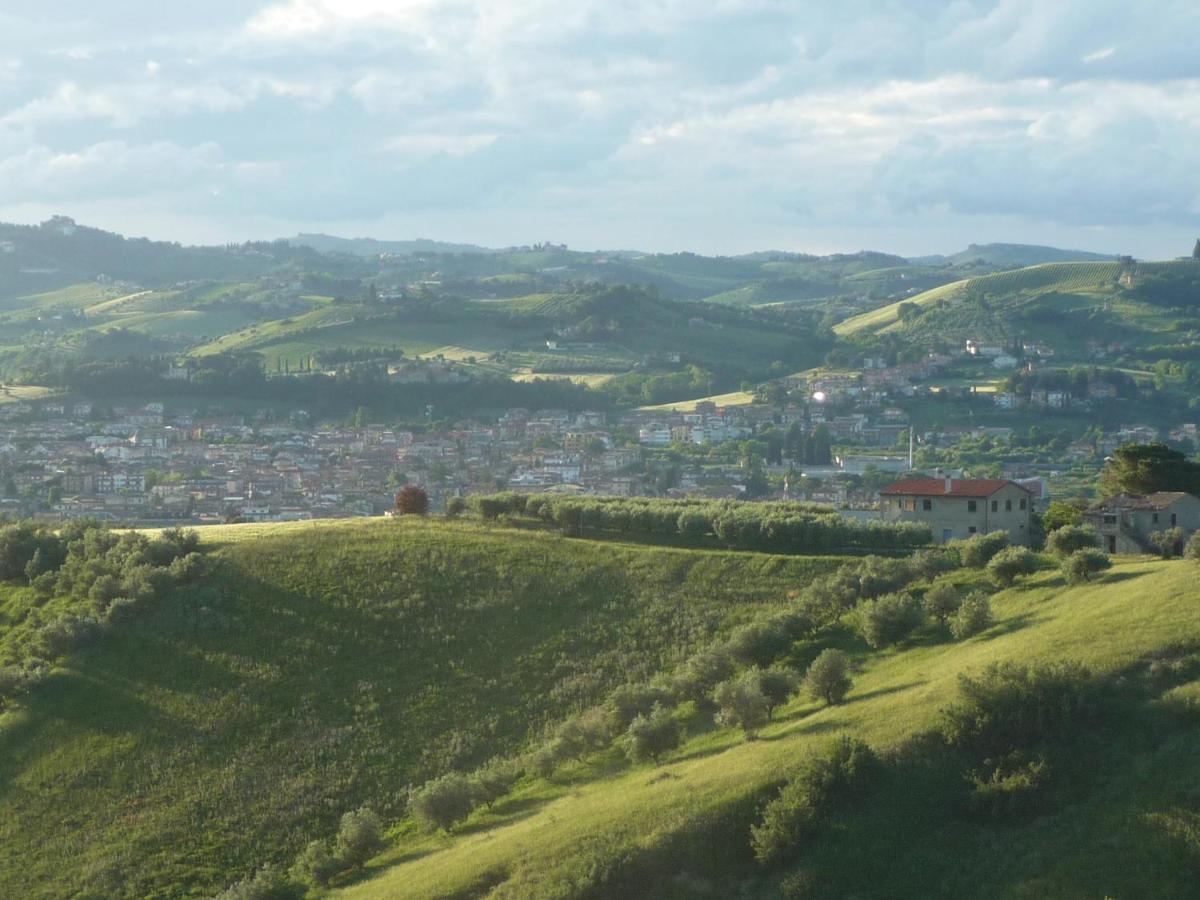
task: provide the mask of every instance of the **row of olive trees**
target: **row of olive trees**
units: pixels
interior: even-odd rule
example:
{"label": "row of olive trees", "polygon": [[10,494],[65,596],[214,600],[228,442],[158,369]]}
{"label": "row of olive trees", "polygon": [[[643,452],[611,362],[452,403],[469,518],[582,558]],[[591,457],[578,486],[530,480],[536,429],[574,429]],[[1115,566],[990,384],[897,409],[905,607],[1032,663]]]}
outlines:
{"label": "row of olive trees", "polygon": [[484,519],[514,516],[537,518],[574,535],[605,532],[668,537],[693,544],[714,540],[727,548],[782,553],[823,553],[846,549],[908,550],[928,544],[931,539],[929,527],[915,523],[864,522],[846,519],[827,507],[787,502],[754,503],[735,501],[674,500],[643,498],[579,497],[509,493],[471,497],[471,506]]}

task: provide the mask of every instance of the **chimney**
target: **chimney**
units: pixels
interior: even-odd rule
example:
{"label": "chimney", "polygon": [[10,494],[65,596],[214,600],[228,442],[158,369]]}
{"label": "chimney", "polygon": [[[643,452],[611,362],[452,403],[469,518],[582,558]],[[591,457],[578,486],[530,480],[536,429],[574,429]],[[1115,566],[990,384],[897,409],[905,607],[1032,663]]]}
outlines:
{"label": "chimney", "polygon": [[952,491],[952,480],[951,476],[947,475],[944,480],[945,493],[949,495]]}

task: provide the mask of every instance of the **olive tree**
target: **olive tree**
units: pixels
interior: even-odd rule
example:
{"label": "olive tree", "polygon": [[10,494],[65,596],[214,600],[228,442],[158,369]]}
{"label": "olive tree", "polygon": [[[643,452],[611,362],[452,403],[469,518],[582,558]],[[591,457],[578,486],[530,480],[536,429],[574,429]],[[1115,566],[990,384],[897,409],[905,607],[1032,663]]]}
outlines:
{"label": "olive tree", "polygon": [[817,699],[823,699],[829,705],[840,703],[848,692],[852,683],[849,674],[849,661],[842,651],[829,647],[821,653],[808,668],[805,677],[805,686],[810,695]]}

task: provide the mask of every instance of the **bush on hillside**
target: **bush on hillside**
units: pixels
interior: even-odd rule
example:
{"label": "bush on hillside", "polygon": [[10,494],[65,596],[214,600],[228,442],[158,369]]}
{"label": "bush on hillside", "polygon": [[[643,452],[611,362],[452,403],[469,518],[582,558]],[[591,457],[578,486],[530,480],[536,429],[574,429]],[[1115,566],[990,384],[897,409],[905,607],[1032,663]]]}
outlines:
{"label": "bush on hillside", "polygon": [[384,841],[382,837],[383,824],[379,816],[367,806],[346,813],[342,816],[335,846],[337,856],[349,867],[361,867],[384,847]]}
{"label": "bush on hillside", "polygon": [[1187,559],[1196,560],[1200,560],[1200,531],[1196,531],[1189,539],[1185,547],[1184,555]]}
{"label": "bush on hillside", "polygon": [[1009,546],[1010,538],[1006,531],[995,531],[985,534],[978,534],[960,542],[956,542],[959,551],[963,566],[971,568],[984,568],[995,555]]}
{"label": "bush on hillside", "polygon": [[1094,575],[1111,567],[1111,560],[1103,551],[1096,549],[1082,549],[1076,551],[1063,559],[1061,565],[1064,576],[1068,584],[1076,585],[1089,582]]}
{"label": "bush on hillside", "polygon": [[853,574],[858,596],[863,599],[873,599],[883,595],[897,591],[907,585],[913,579],[913,570],[909,560],[901,559],[891,559],[875,556],[868,556],[861,560],[843,567]]}
{"label": "bush on hillside", "polygon": [[860,634],[872,649],[880,649],[901,641],[920,625],[923,613],[920,600],[908,594],[888,594],[873,600],[862,601],[855,610],[855,623]]}
{"label": "bush on hillside", "polygon": [[751,827],[751,843],[757,859],[765,865],[780,862],[796,852],[802,842],[813,835],[836,802],[862,793],[872,782],[880,768],[879,759],[869,746],[853,738],[843,737],[833,742],[827,750],[811,758],[803,767],[762,810],[760,821]]}
{"label": "bush on hillside", "polygon": [[292,868],[293,875],[305,882],[322,888],[327,886],[332,878],[345,867],[342,863],[331,851],[326,840],[313,840],[307,844],[305,848],[297,857]]}
{"label": "bush on hillside", "polygon": [[829,705],[840,703],[851,688],[851,680],[849,676],[849,660],[842,651],[832,648],[827,648],[814,660],[807,670],[804,681],[805,687],[809,694],[816,699],[823,699]]}
{"label": "bush on hillside", "polygon": [[753,739],[757,732],[769,719],[769,705],[760,685],[757,673],[752,670],[748,670],[738,677],[719,684],[714,691],[713,699],[719,711],[717,718],[720,724],[741,728],[748,739]]}
{"label": "bush on hillside", "polygon": [[447,501],[445,513],[448,518],[456,518],[461,516],[467,509],[467,502],[463,497],[452,497]]}
{"label": "bush on hillside", "polygon": [[1078,664],[1066,662],[1025,666],[1012,662],[992,664],[978,676],[959,675],[958,700],[943,712],[941,730],[949,745],[974,753],[979,760],[998,758],[1015,751],[1032,749],[1042,743],[1064,739],[1094,711],[1096,698],[1089,672]]}
{"label": "bush on hillside", "polygon": [[467,818],[473,807],[470,785],[462,775],[451,774],[429,781],[410,792],[409,808],[418,818],[444,831],[449,831],[454,824]]}
{"label": "bush on hillside", "polygon": [[767,706],[768,719],[773,718],[774,711],[788,700],[797,691],[797,681],[793,672],[787,669],[776,667],[751,670],[757,679],[759,688],[766,700]]}
{"label": "bush on hillside", "polygon": [[299,882],[286,871],[278,866],[266,865],[261,868],[253,875],[231,886],[216,896],[216,900],[300,900],[308,893],[305,885]]}
{"label": "bush on hillside", "polygon": [[670,693],[662,687],[651,684],[627,684],[614,689],[610,694],[605,704],[607,723],[611,733],[620,734],[626,732],[633,720],[641,715],[648,715],[655,706],[669,703],[671,699]]}
{"label": "bush on hillside", "polygon": [[509,792],[520,776],[520,770],[518,765],[509,761],[494,760],[471,775],[468,780],[470,797],[473,805],[490,807],[499,799]]}
{"label": "bush on hillside", "polygon": [[1091,548],[1098,548],[1100,544],[1099,536],[1093,528],[1075,525],[1067,525],[1050,532],[1045,543],[1045,548],[1048,553],[1061,558],[1066,557],[1082,549]]}
{"label": "bush on hillside", "polygon": [[1043,517],[1043,524],[1048,534],[1065,526],[1074,526],[1080,523],[1082,515],[1082,509],[1076,504],[1060,501],[1051,501]]}
{"label": "bush on hillside", "polygon": [[987,629],[992,624],[992,614],[990,601],[987,595],[982,592],[974,592],[964,599],[957,610],[949,617],[949,625],[952,636],[957,640],[964,640]]}
{"label": "bush on hillside", "polygon": [[1171,528],[1151,533],[1148,537],[1150,543],[1162,559],[1170,559],[1178,555],[1183,547],[1186,535],[1183,529],[1179,527]]}
{"label": "bush on hillside", "polygon": [[552,744],[558,757],[580,759],[588,753],[601,749],[609,744],[612,736],[602,710],[594,710],[566,721],[558,729]]}
{"label": "bush on hillside", "polygon": [[679,725],[668,709],[657,703],[648,715],[639,715],[630,724],[624,737],[625,750],[630,759],[635,762],[653,761],[657,765],[661,756],[679,746],[681,739],[681,733]]}
{"label": "bush on hillside", "polygon": [[395,496],[395,511],[397,515],[425,515],[429,508],[429,499],[427,493],[421,488],[415,485],[405,485]]}
{"label": "bush on hillside", "polygon": [[931,581],[941,575],[961,567],[962,563],[958,551],[952,547],[942,547],[918,550],[909,559],[909,565],[914,577]]}
{"label": "bush on hillside", "polygon": [[1038,560],[1035,554],[1025,547],[1009,547],[996,554],[988,563],[986,569],[989,577],[993,583],[1000,587],[1010,587],[1019,577],[1032,574],[1038,570]]}
{"label": "bush on hillside", "polygon": [[971,788],[970,802],[973,811],[986,817],[1003,819],[1036,814],[1042,810],[1051,772],[1049,764],[1043,755],[1030,756],[1021,752],[1015,752],[1004,757],[997,763],[988,762],[982,769],[972,772],[969,777]]}
{"label": "bush on hillside", "polygon": [[958,610],[961,604],[961,596],[959,591],[954,585],[947,583],[939,583],[932,586],[926,591],[923,602],[925,613],[944,625],[949,617]]}
{"label": "bush on hillside", "polygon": [[767,666],[786,653],[791,647],[793,641],[792,634],[779,622],[771,621],[749,623],[734,630],[726,643],[730,653],[738,662],[748,666]]}
{"label": "bush on hillside", "polygon": [[707,703],[709,696],[716,685],[726,680],[732,675],[735,668],[735,662],[727,646],[720,644],[703,649],[690,657],[676,674],[673,683],[677,696],[682,699],[689,699],[702,704]]}

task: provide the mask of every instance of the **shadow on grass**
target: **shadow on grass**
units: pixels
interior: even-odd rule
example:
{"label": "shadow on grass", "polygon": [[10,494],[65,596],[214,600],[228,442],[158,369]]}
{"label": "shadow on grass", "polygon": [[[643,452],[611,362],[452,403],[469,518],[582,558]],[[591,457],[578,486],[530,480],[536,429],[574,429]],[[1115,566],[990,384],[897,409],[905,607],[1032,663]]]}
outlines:
{"label": "shadow on grass", "polygon": [[986,637],[991,638],[1011,634],[1024,629],[1034,624],[1034,616],[1030,613],[1024,613],[1004,620],[990,627],[982,633]]}
{"label": "shadow on grass", "polygon": [[795,722],[788,723],[792,726],[774,734],[765,736],[760,734],[756,739],[763,742],[773,742],[794,737],[801,733],[807,735],[825,734],[834,731],[844,730],[847,726],[843,723],[828,720],[824,720],[805,725],[803,718]]}
{"label": "shadow on grass", "polygon": [[927,683],[922,680],[916,680],[884,688],[880,688],[862,693],[856,693],[849,695],[843,705],[847,705],[881,696],[886,696],[902,692]]}
{"label": "shadow on grass", "polygon": [[497,827],[507,826],[536,814],[544,807],[560,797],[528,797],[502,803],[498,801],[492,809],[487,811],[486,819],[458,826],[453,833],[456,837],[488,831]]}

